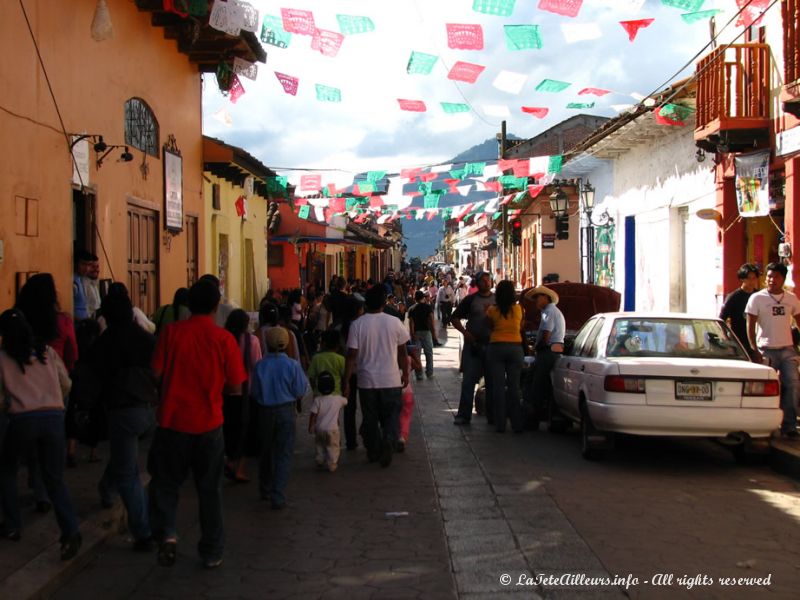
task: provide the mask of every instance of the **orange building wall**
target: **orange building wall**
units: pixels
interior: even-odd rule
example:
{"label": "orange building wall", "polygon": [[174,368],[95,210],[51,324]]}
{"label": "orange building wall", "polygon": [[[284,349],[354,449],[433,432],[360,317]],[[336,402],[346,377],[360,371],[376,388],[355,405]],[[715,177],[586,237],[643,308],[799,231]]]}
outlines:
{"label": "orange building wall", "polygon": [[[159,146],[173,133],[183,156],[183,185],[184,213],[200,216],[199,231],[203,232],[202,197],[201,81],[196,67],[177,51],[176,42],[164,39],[163,29],[151,26],[149,13],[139,12],[132,2],[109,2],[114,35],[110,40],[95,42],[89,33],[96,1],[53,2],[49,0],[27,0],[25,4],[68,132],[102,134],[108,144],[124,144],[124,101],[135,96],[147,101],[159,122]],[[15,271],[50,271],[55,275],[63,308],[68,311],[72,304],[70,279],[72,271],[72,165],[67,143],[60,131],[58,119],[18,3],[7,3],[0,19],[0,108],[0,200],[0,238],[4,242],[5,256],[0,268],[0,308],[13,303]],[[147,155],[149,173],[145,181],[140,171],[143,153],[133,148],[134,162],[115,162],[122,150],[113,150],[99,171],[94,166],[95,152],[90,148],[90,185],[96,191],[98,226],[111,264],[107,262],[99,244],[96,251],[101,260],[101,277],[127,281],[127,199],[133,197],[159,211],[160,302],[169,301],[175,288],[186,283],[186,235],[174,237],[169,251],[163,242],[163,160]],[[39,199],[39,237],[26,237],[15,234],[15,195]],[[202,274],[203,241],[200,235],[198,255]]]}

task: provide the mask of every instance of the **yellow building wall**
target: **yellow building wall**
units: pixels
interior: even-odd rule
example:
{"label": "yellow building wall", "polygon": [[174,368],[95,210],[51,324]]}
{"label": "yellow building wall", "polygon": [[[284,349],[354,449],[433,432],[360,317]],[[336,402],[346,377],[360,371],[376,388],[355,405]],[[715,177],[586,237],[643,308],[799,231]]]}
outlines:
{"label": "yellow building wall", "polygon": [[[268,201],[254,194],[248,201],[248,211],[246,221],[236,214],[235,202],[244,193],[244,189],[207,172],[203,184],[205,198],[212,198],[212,184],[220,184],[220,210],[214,210],[209,204],[203,232],[205,240],[204,271],[220,277],[225,296],[239,306],[249,311],[258,311],[259,300],[267,293],[266,229]],[[252,288],[248,281],[248,270],[251,270],[249,280],[254,282]],[[223,268],[227,256],[227,269]],[[247,239],[252,244],[248,249]]]}
{"label": "yellow building wall", "polygon": [[[107,144],[124,144],[124,101],[139,96],[152,108],[160,127],[159,148],[172,133],[183,156],[183,192],[184,214],[197,215],[201,232],[203,225],[202,203],[201,82],[196,66],[177,50],[175,41],[164,39],[164,29],[150,25],[151,14],[138,11],[132,2],[110,2],[114,36],[108,40],[96,43],[89,34],[96,0],[56,2],[49,0],[25,0],[26,8],[68,133],[102,134]],[[72,238],[72,165],[69,146],[64,136],[18,2],[4,3],[0,20],[0,107],[0,234],[5,253],[0,268],[0,309],[13,304],[16,272],[45,271],[54,273],[63,310],[71,310]],[[127,203],[130,198],[158,212],[157,238],[160,285],[156,302],[170,302],[175,288],[187,284],[187,246],[185,232],[167,240],[163,235],[163,158],[146,156],[147,178],[142,173],[143,151],[131,148],[134,162],[116,162],[123,149],[112,150],[99,171],[94,165],[96,154],[90,149],[90,187],[96,192],[98,229],[103,244],[96,245],[101,264],[101,277],[127,282]],[[16,223],[17,196],[35,199],[38,206],[38,235],[18,235]],[[199,239],[199,256],[203,256],[203,239]]]}

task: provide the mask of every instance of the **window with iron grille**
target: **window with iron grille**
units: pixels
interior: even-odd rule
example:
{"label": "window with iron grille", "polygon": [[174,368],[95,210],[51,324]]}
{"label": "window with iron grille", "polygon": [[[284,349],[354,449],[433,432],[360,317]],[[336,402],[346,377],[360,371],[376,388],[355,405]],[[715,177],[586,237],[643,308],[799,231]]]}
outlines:
{"label": "window with iron grille", "polygon": [[135,97],[125,101],[124,120],[124,134],[125,144],[136,148],[159,159],[159,128],[158,123],[153,112],[144,100]]}

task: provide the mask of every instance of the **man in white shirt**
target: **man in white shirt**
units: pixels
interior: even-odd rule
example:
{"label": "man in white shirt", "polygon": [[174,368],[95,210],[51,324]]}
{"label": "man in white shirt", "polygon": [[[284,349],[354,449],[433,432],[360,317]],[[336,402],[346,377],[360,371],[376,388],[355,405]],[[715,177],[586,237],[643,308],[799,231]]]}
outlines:
{"label": "man in white shirt", "polygon": [[405,344],[410,338],[407,328],[400,320],[383,312],[386,301],[386,291],[383,285],[374,285],[365,294],[366,313],[351,324],[347,341],[347,359],[343,395],[348,397],[350,377],[355,369],[363,417],[362,436],[370,462],[378,460],[383,468],[390,465],[398,435],[402,388],[408,385],[409,369]]}
{"label": "man in white shirt", "polygon": [[453,308],[454,296],[454,291],[452,286],[448,280],[444,280],[437,293],[437,300],[439,309],[440,319],[443,328],[447,328]]}
{"label": "man in white shirt", "polygon": [[767,363],[780,373],[781,389],[781,408],[783,412],[783,420],[781,426],[782,435],[792,438],[798,438],[796,401],[800,378],[797,364],[798,356],[793,342],[792,325],[800,311],[800,300],[792,293],[783,288],[788,270],[783,263],[770,263],[766,268],[766,289],[753,293],[748,300],[745,310],[747,318],[747,336],[756,360]]}

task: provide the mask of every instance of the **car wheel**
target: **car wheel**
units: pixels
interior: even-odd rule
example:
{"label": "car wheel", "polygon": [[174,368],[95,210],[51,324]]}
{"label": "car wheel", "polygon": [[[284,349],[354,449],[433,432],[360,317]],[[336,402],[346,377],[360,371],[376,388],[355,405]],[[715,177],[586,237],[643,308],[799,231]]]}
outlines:
{"label": "car wheel", "polygon": [[598,447],[596,439],[598,433],[592,423],[585,404],[583,402],[580,407],[581,416],[580,425],[581,453],[584,459],[589,460],[599,460],[603,458],[604,452],[604,448]]}

